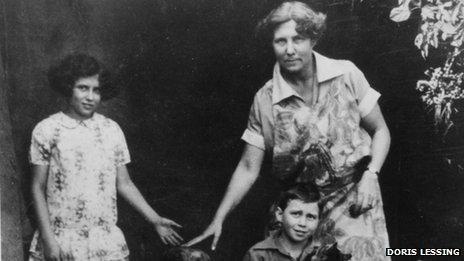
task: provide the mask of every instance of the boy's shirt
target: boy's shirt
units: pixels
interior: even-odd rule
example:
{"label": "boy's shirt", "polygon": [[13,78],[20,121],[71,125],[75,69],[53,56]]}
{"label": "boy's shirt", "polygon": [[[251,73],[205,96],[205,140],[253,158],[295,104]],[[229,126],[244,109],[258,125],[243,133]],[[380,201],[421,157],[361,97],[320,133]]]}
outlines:
{"label": "boy's shirt", "polygon": [[243,261],[263,261],[261,260],[270,261],[310,261],[312,256],[316,253],[317,247],[312,246],[309,241],[307,245],[303,250],[299,258],[295,259],[286,251],[280,242],[278,238],[280,233],[275,233],[264,240],[258,243],[249,249],[244,257]]}

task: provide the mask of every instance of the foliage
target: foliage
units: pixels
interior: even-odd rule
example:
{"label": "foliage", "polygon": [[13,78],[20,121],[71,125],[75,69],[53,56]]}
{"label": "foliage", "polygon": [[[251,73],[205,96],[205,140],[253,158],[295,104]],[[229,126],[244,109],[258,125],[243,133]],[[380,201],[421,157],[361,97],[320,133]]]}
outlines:
{"label": "foliage", "polygon": [[428,79],[418,80],[416,88],[422,95],[421,97],[424,103],[434,111],[434,122],[436,127],[443,123],[445,127],[444,136],[453,124],[451,120],[451,114],[458,111],[453,106],[455,101],[464,98],[463,81],[464,83],[464,74],[462,70],[464,66],[462,54],[464,35],[464,0],[398,0],[399,5],[391,10],[390,19],[396,22],[402,22],[410,18],[412,10],[419,9],[421,13],[421,23],[419,31],[415,39],[415,45],[419,48],[424,59],[428,57],[430,47],[445,51],[447,55],[443,66],[429,69],[424,72]]}

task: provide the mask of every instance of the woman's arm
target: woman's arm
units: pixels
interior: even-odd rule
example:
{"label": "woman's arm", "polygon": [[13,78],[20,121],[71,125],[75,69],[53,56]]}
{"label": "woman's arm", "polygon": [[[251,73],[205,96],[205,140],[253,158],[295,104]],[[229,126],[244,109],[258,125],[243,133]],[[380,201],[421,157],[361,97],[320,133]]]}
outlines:
{"label": "woman's arm", "polygon": [[377,103],[370,113],[364,117],[361,121],[362,126],[368,131],[372,138],[372,144],[371,149],[372,153],[372,157],[371,161],[369,165],[369,169],[379,172],[387,156],[389,150],[390,144],[390,133],[385,121],[382,113],[378,104]]}
{"label": "woman's arm", "polygon": [[54,260],[52,261],[64,260],[69,257],[61,250],[55,238],[52,230],[50,225],[50,221],[48,209],[46,201],[46,186],[48,174],[49,165],[32,165],[32,175],[33,173],[31,190],[33,203],[35,208],[35,212],[37,219],[38,226],[44,247],[44,254],[45,260]]}
{"label": "woman's arm", "polygon": [[361,120],[361,124],[368,132],[371,135],[372,139],[371,151],[372,157],[371,161],[368,166],[368,170],[365,171],[358,185],[358,191],[356,207],[359,213],[365,212],[373,207],[379,197],[375,195],[377,193],[376,185],[377,187],[377,176],[375,172],[379,172],[387,156],[390,145],[390,133],[378,104],[376,104],[372,111]]}
{"label": "woman's arm", "polygon": [[170,226],[182,227],[174,221],[162,217],[157,214],[153,208],[149,205],[135,185],[132,181],[130,177],[126,166],[122,165],[117,167],[117,190],[120,195],[140,213],[141,213],[144,218],[154,225],[163,243],[167,244],[178,245],[183,240]]}
{"label": "woman's arm", "polygon": [[215,249],[222,231],[222,225],[226,217],[230,212],[242,199],[247,193],[258,177],[264,156],[265,152],[257,147],[247,144],[244,149],[244,151],[238,164],[233,174],[224,197],[217,211],[213,220],[205,231],[199,236],[190,241],[185,245],[190,246],[202,241],[210,236],[214,235],[212,246],[212,250]]}

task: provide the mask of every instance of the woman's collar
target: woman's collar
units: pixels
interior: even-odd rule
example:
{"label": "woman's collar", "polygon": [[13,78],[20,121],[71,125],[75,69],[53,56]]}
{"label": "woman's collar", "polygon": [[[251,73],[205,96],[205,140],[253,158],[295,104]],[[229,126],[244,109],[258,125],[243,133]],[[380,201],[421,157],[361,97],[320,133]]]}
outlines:
{"label": "woman's collar", "polygon": [[337,60],[333,59],[327,57],[322,55],[315,51],[313,51],[313,53],[317,70],[317,79],[319,83],[326,81],[339,76],[343,74],[344,72],[344,68],[341,63],[337,62]]}
{"label": "woman's collar", "polygon": [[[314,51],[313,52],[313,56],[315,60],[317,77],[318,84],[323,82],[342,75],[344,71],[342,65],[335,60],[324,56]],[[276,104],[285,99],[292,96],[301,97],[290,85],[286,82],[281,73],[279,64],[277,62],[274,67],[273,76],[272,83],[273,81],[272,103]]]}

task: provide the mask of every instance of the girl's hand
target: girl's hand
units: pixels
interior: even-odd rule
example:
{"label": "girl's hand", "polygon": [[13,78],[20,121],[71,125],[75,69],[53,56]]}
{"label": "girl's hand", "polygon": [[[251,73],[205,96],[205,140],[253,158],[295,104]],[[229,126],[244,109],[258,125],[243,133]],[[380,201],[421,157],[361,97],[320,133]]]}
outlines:
{"label": "girl's hand", "polygon": [[175,222],[171,220],[166,218],[161,217],[156,221],[154,222],[155,228],[161,240],[164,244],[168,244],[177,246],[178,244],[179,246],[183,239],[172,227],[176,227],[181,228],[182,226]]}
{"label": "girl's hand", "polygon": [[60,247],[56,240],[52,239],[51,242],[45,243],[44,244],[44,257],[46,261],[74,261],[74,257],[70,254],[66,254]]}
{"label": "girl's hand", "polygon": [[363,174],[361,179],[357,185],[357,192],[355,200],[355,204],[350,208],[351,213],[352,211],[352,216],[358,216],[362,214],[375,207],[375,205],[379,202],[378,187],[377,183],[378,178],[376,174],[366,170]]}

